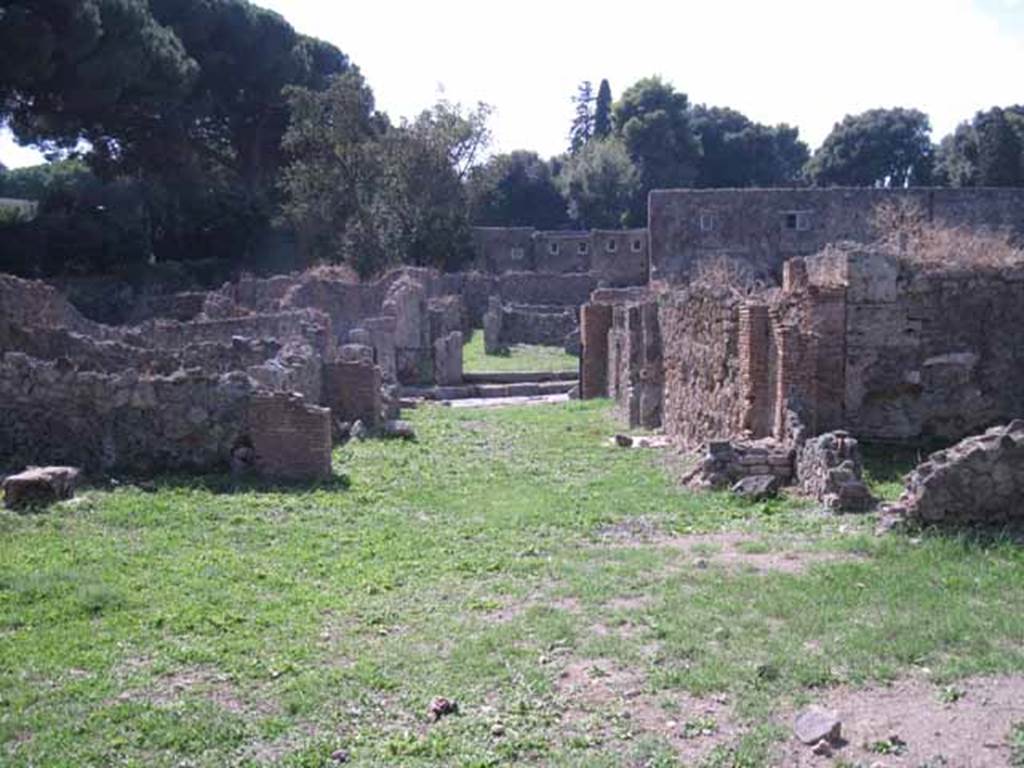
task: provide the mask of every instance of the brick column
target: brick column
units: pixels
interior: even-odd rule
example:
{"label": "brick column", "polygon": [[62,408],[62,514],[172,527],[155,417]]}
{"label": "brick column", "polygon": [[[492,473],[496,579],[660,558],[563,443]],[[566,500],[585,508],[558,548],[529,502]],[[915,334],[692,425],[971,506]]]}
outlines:
{"label": "brick column", "polygon": [[590,399],[608,396],[608,371],[609,341],[608,336],[612,323],[612,306],[607,304],[586,304],[581,307],[581,399]]}

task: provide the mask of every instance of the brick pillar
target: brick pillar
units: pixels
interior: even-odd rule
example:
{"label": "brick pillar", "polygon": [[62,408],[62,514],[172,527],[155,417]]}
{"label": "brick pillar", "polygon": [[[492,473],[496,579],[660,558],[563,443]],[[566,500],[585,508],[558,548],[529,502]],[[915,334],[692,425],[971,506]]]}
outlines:
{"label": "brick pillar", "polygon": [[610,304],[584,304],[581,309],[581,379],[580,390],[582,400],[608,396],[609,392],[608,386],[609,332],[611,328],[613,310]]}
{"label": "brick pillar", "polygon": [[789,398],[797,393],[802,376],[800,368],[800,336],[798,331],[792,324],[780,323],[775,326],[778,354],[775,385],[776,392],[773,430],[774,436],[781,439],[785,437],[786,421],[786,412],[790,405]]}
{"label": "brick pillar", "polygon": [[307,404],[301,396],[288,393],[262,393],[254,396],[249,408],[249,426],[257,471],[267,478],[287,480],[321,480],[331,477],[331,426],[329,409]]}
{"label": "brick pillar", "polygon": [[323,401],[331,410],[334,417],[341,421],[353,422],[359,420],[369,427],[376,426],[379,422],[383,408],[381,394],[381,375],[379,367],[364,360],[323,363]]}
{"label": "brick pillar", "polygon": [[773,382],[770,381],[770,325],[768,308],[765,304],[746,303],[739,309],[739,340],[740,376],[745,409],[742,422],[744,427],[755,439],[772,434],[775,415],[771,410]]}

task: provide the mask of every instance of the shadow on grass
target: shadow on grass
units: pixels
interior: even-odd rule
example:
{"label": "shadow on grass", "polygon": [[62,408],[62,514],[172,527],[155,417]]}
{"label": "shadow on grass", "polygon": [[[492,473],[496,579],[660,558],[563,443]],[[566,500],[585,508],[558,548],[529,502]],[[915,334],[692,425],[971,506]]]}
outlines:
{"label": "shadow on grass", "polygon": [[151,476],[127,475],[96,480],[85,485],[83,489],[93,489],[107,491],[120,489],[140,491],[146,493],[158,493],[164,491],[187,490],[201,491],[217,495],[267,494],[282,494],[299,495],[318,492],[330,492],[347,491],[351,486],[351,480],[347,474],[335,473],[328,479],[311,481],[305,480],[288,481],[277,479],[272,480],[249,474],[235,474],[225,472],[192,474],[184,473],[162,474]]}

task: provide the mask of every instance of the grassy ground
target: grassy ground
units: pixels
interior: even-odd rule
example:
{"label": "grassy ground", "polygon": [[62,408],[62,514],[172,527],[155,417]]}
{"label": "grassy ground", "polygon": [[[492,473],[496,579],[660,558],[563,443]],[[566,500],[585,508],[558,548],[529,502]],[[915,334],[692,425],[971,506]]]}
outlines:
{"label": "grassy ground", "polygon": [[519,344],[511,346],[507,355],[487,355],[484,350],[483,332],[476,329],[464,347],[464,370],[469,373],[512,372],[576,372],[578,365],[578,357],[565,353],[561,348]]}
{"label": "grassy ground", "polygon": [[[359,766],[675,766],[688,745],[713,744],[693,765],[760,766],[786,729],[774,717],[826,686],[922,675],[944,684],[965,675],[1024,669],[1024,552],[1008,542],[936,535],[873,537],[868,517],[832,518],[793,500],[743,506],[722,495],[695,495],[675,488],[662,455],[608,446],[615,429],[606,402],[483,411],[426,408],[411,414],[420,441],[354,443],[336,452],[337,469],[351,480],[312,490],[234,488],[227,478],[158,481],[157,492],[93,490],[42,515],[0,514],[0,763],[12,766],[212,766],[272,764],[323,767],[340,748]],[[460,713],[431,723],[427,705],[439,694],[459,701]],[[673,721],[676,741],[648,723]]]}

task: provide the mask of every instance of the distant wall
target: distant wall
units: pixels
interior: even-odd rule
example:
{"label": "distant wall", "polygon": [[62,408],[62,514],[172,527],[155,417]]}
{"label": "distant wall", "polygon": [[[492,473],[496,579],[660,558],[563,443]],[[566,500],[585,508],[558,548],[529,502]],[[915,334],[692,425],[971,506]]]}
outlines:
{"label": "distant wall", "polygon": [[587,273],[599,283],[614,287],[643,284],[647,282],[649,267],[649,249],[647,231],[643,229],[575,231],[538,231],[528,228],[474,228],[473,241],[476,254],[472,269],[498,275],[508,272],[533,272],[545,274]]}
{"label": "distant wall", "polygon": [[814,254],[830,243],[847,240],[869,242],[876,236],[871,223],[876,206],[886,201],[906,201],[916,204],[929,220],[955,226],[1024,234],[1024,189],[913,189],[901,190],[832,188],[826,189],[654,190],[649,197],[650,279],[672,283],[684,281],[693,274],[695,264],[710,257],[725,256],[746,261],[758,272],[778,277],[785,259]]}

